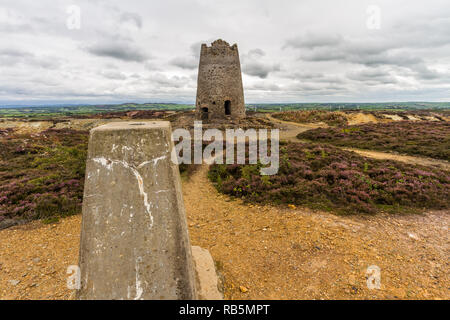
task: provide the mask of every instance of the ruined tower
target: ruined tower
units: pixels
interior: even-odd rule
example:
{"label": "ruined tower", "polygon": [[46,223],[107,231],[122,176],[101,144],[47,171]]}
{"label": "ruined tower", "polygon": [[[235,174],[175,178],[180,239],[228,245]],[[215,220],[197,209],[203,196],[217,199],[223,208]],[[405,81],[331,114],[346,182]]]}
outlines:
{"label": "ruined tower", "polygon": [[209,48],[206,44],[202,44],[199,64],[196,101],[196,114],[198,119],[206,120],[209,119],[236,119],[245,117],[245,109],[243,89],[239,56],[237,45],[235,44],[231,46],[225,41],[218,39],[212,43]]}

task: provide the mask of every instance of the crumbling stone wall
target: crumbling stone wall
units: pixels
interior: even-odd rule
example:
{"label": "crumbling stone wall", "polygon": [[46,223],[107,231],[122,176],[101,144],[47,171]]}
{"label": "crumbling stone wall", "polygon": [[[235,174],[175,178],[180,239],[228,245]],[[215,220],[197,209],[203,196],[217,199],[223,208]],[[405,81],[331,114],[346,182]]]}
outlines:
{"label": "crumbling stone wall", "polygon": [[231,45],[220,39],[213,42],[209,48],[206,44],[202,44],[201,49],[197,86],[196,109],[197,118],[205,120],[210,119],[236,119],[245,117],[245,109],[241,70],[238,49],[236,44]]}

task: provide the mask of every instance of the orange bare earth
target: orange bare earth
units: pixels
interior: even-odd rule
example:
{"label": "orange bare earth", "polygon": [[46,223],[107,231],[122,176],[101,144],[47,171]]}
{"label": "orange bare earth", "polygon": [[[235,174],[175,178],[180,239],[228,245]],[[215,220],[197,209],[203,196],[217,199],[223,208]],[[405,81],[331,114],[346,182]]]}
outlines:
{"label": "orange bare earth", "polygon": [[[203,166],[188,180],[183,182],[184,197],[192,245],[198,245],[210,251],[224,280],[225,299],[449,299],[450,280],[448,274],[449,235],[448,231],[449,217],[448,212],[430,212],[423,215],[379,215],[366,217],[350,216],[343,217],[293,206],[286,208],[248,205],[218,193],[206,178],[207,167]],[[69,265],[77,264],[81,214],[60,220],[57,224],[46,225],[38,221],[0,231],[0,299],[70,299],[73,291],[66,289],[67,269]],[[368,290],[366,283],[366,269],[373,264],[381,268],[381,290]]]}

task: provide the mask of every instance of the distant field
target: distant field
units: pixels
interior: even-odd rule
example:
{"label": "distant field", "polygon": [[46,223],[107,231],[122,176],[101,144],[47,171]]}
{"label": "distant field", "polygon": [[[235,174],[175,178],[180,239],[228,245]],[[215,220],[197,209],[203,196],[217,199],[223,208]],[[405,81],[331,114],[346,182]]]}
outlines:
{"label": "distant field", "polygon": [[[0,106],[0,118],[22,118],[37,119],[61,117],[63,116],[67,117],[124,111],[143,110],[161,110],[174,111],[191,110],[196,107],[192,104],[158,103],[145,103],[141,104],[131,103],[123,104],[99,105],[53,106],[38,106],[16,107]],[[422,109],[445,110],[450,108],[450,103],[408,102],[404,103],[290,103],[270,104],[266,103],[258,104],[247,104],[245,108],[249,111],[270,112],[301,110],[329,110],[333,111],[340,110],[415,110]]]}
{"label": "distant field", "polygon": [[93,105],[71,106],[44,106],[22,107],[0,107],[0,118],[17,118],[46,119],[58,118],[64,116],[68,117],[92,115],[102,113],[107,113],[124,111],[145,110],[166,110],[179,111],[193,109],[194,105],[184,104],[156,104],[152,103],[148,104],[138,104],[128,103],[130,104],[108,105]]}
{"label": "distant field", "polygon": [[365,149],[369,149],[381,151],[392,151],[412,155],[417,155],[446,160],[450,160],[450,122],[420,121],[422,122],[404,121],[386,123],[367,124],[330,128],[320,128],[307,131],[299,134],[297,138],[310,140],[315,142],[328,143],[339,146],[351,147]]}

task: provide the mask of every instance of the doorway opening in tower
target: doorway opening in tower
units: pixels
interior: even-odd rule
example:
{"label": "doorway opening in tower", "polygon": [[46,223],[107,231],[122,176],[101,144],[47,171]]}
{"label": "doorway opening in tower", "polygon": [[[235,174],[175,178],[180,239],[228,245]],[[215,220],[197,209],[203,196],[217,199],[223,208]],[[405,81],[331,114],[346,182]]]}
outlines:
{"label": "doorway opening in tower", "polygon": [[202,112],[202,116],[201,119],[204,120],[208,120],[208,109],[207,107],[203,107],[202,109],[201,107]]}
{"label": "doorway opening in tower", "polygon": [[224,104],[225,114],[226,115],[231,115],[231,102],[230,100],[226,100]]}

